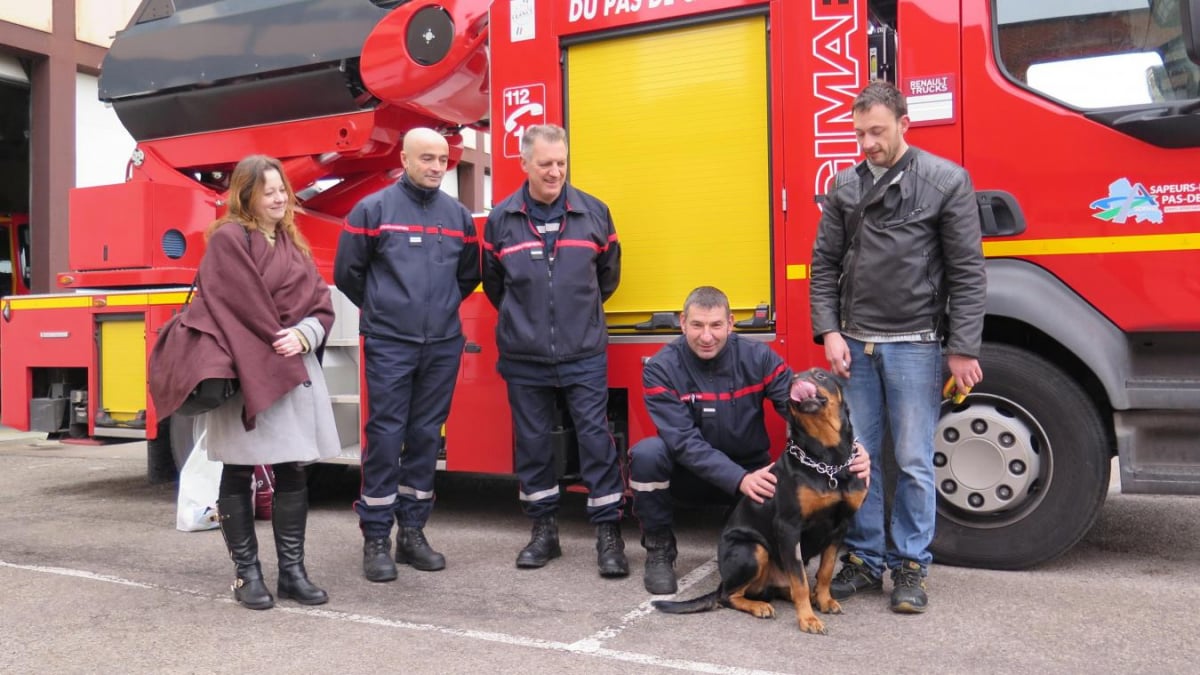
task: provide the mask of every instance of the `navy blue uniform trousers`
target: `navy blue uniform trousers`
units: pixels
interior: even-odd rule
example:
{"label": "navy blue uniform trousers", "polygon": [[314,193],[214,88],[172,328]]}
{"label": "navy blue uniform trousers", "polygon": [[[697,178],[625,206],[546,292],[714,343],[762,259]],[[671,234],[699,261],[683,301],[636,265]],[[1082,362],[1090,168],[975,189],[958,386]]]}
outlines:
{"label": "navy blue uniform trousers", "polygon": [[[630,453],[631,471],[633,478],[633,508],[644,532],[672,527],[675,502],[698,506],[733,504],[737,497],[737,493],[731,495],[677,463],[674,454],[659,436],[651,436],[641,440],[633,446]],[[758,458],[748,466],[742,466],[748,473],[765,465],[768,458]]]}
{"label": "navy blue uniform trousers", "polygon": [[453,339],[423,344],[366,337],[364,341],[364,358],[368,393],[368,417],[366,427],[366,445],[361,454],[362,481],[360,499],[354,504],[364,536],[370,538],[389,536],[394,522],[403,527],[424,527],[432,509],[437,456],[441,443],[441,429],[448,416],[465,338],[460,336]]}
{"label": "navy blue uniform trousers", "polygon": [[506,379],[514,429],[516,470],[520,482],[519,495],[524,512],[530,519],[557,513],[560,497],[550,432],[555,418],[556,391],[562,390],[576,433],[582,479],[588,489],[587,512],[591,523],[615,522],[621,519],[624,496],[624,486],[615,445],[607,424],[607,406],[608,398],[606,358],[602,355],[585,363],[550,365],[507,362],[501,364],[501,373]]}

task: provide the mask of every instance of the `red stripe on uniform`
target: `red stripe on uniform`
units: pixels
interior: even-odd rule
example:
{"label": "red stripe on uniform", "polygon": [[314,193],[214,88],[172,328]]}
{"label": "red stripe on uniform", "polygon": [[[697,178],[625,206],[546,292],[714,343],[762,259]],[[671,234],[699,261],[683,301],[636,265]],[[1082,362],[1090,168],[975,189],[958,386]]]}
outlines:
{"label": "red stripe on uniform", "polygon": [[378,236],[378,229],[361,228],[350,225],[348,221],[344,223],[344,231],[357,235]]}
{"label": "red stripe on uniform", "polygon": [[787,366],[781,363],[776,369],[761,382],[759,383],[734,392],[734,396],[737,397],[750,393],[757,392],[763,390],[767,384],[785,371]]}
{"label": "red stripe on uniform", "polygon": [[423,229],[420,225],[397,224],[381,224],[379,229],[382,231],[391,231],[408,232],[412,231],[420,233]]}
{"label": "red stripe on uniform", "polygon": [[681,401],[697,400],[702,401],[727,401],[753,394],[763,390],[770,381],[786,370],[786,364],[781,364],[769,375],[760,382],[731,392],[697,392],[684,394],[679,396]]}
{"label": "red stripe on uniform", "polygon": [[574,240],[560,239],[557,245],[560,247],[577,247],[590,249],[596,252],[600,252],[606,249],[607,247],[602,248],[593,242],[582,240]]}
{"label": "red stripe on uniform", "polygon": [[513,253],[532,248],[540,248],[544,245],[539,241],[531,241],[504,248],[497,253],[497,257],[502,258]]}

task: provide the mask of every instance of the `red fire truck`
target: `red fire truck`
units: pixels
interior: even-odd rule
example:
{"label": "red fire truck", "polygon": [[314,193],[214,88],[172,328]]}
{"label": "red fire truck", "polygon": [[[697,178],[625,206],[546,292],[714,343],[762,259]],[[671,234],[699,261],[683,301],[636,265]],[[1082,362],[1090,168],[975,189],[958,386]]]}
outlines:
{"label": "red fire truck", "polygon": [[[101,91],[138,142],[126,184],[74,191],[71,204],[70,270],[58,278],[66,293],[3,300],[0,330],[3,423],[26,429],[36,420],[80,435],[149,437],[152,457],[163,451],[168,423],[158,420],[145,392],[145,355],[159,325],[179,306],[202,252],[202,230],[219,210],[228,169],[249,151],[280,156],[302,198],[301,223],[327,276],[341,219],[358,197],[395,179],[399,137],[415,124],[442,128],[456,147],[463,127],[490,129],[495,195],[506,195],[521,183],[516,147],[526,126],[560,122],[570,134],[571,180],[611,205],[623,245],[623,284],[607,305],[610,329],[610,425],[622,448],[655,432],[641,402],[641,362],[678,333],[672,319],[688,289],[710,283],[729,293],[742,333],[769,343],[797,367],[821,361],[809,323],[807,270],[822,196],[834,173],[858,160],[849,104],[872,76],[895,80],[909,97],[912,143],[966,165],[978,189],[989,283],[982,382],[963,403],[945,403],[935,442],[940,501],[934,556],[941,562],[1011,569],[1037,564],[1064,552],[1088,532],[1107,493],[1114,456],[1124,492],[1200,493],[1200,277],[1195,267],[1200,243],[1200,102],[1200,0],[1100,0],[1057,4],[1034,0],[535,0],[271,1],[164,3],[147,0],[116,40],[102,70]],[[494,313],[478,292],[462,309],[468,341],[446,436],[446,470],[511,474],[513,443],[503,384],[495,370]],[[353,307],[342,301],[325,363],[349,462],[358,451],[358,348]],[[565,415],[558,434],[564,480],[577,470]]]}
{"label": "red fire truck", "polygon": [[30,233],[27,215],[22,213],[0,213],[0,296],[26,294],[30,292]]}

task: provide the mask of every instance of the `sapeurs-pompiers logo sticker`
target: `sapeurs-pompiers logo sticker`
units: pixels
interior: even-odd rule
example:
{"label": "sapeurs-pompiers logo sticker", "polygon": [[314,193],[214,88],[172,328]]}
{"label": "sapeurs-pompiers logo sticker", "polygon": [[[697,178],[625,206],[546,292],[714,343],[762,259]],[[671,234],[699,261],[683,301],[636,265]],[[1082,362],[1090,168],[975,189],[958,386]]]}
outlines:
{"label": "sapeurs-pompiers logo sticker", "polygon": [[1136,223],[1148,222],[1158,224],[1163,223],[1163,211],[1160,207],[1158,199],[1140,183],[1133,183],[1127,178],[1122,178],[1110,184],[1108,197],[1096,200],[1091,203],[1090,208],[1097,210],[1092,217],[1114,223],[1124,224],[1132,217]]}

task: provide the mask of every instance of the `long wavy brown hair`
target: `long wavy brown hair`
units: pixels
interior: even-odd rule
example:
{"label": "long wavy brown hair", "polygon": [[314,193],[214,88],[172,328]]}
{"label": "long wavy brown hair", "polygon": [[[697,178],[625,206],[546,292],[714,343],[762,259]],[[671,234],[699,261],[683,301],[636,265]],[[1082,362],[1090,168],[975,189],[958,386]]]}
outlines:
{"label": "long wavy brown hair", "polygon": [[262,230],[253,212],[253,206],[262,197],[266,171],[275,170],[279,174],[288,197],[285,214],[276,227],[277,233],[280,229],[305,256],[311,257],[311,249],[306,239],[296,226],[294,216],[296,196],[279,160],[265,155],[250,155],[238,162],[231,175],[228,192],[226,213],[211,224],[206,233],[206,240],[214,231],[227,222],[236,222],[251,230]]}

